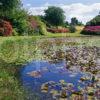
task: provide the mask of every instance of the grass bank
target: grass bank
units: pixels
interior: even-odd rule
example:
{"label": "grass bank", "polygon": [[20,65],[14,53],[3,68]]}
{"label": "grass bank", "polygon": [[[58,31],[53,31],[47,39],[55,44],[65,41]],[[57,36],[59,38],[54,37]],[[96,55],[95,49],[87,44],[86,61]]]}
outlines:
{"label": "grass bank", "polygon": [[[34,44],[34,42],[36,38],[34,37],[30,38],[32,37],[0,37],[0,100],[28,100],[29,97],[26,95],[29,93],[26,93],[21,85],[21,84],[18,78],[19,78],[19,71],[22,65],[26,64],[29,61],[33,58],[34,53],[34,51],[31,51],[35,49]],[[35,100],[37,100],[37,98],[34,94],[33,92],[32,96],[33,94],[32,98]],[[30,56],[29,54],[30,52]],[[33,55],[31,55],[32,53]]]}

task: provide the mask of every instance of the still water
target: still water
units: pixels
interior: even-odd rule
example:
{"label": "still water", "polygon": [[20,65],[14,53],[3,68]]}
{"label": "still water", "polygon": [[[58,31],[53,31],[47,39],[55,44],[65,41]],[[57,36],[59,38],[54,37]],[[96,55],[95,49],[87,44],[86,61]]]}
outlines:
{"label": "still water", "polygon": [[[66,63],[65,61],[61,61],[54,63],[53,63],[46,61],[41,61],[35,60],[37,61],[34,61],[24,66],[24,69],[22,69],[21,74],[21,79],[24,87],[27,88],[33,92],[35,92],[40,98],[40,100],[42,100],[44,99],[42,98],[46,98],[44,100],[50,99],[51,100],[61,97],[59,96],[63,90],[66,90],[66,94],[63,98],[67,97],[67,98],[71,95],[72,91],[78,92],[88,84],[89,84],[90,81],[89,80],[84,82],[80,82],[80,78],[84,76],[86,76],[86,74],[81,72],[78,70],[77,69],[73,71],[71,71],[66,68],[67,66],[66,67]],[[54,92],[55,90],[56,94],[55,96],[51,95],[53,90]]]}

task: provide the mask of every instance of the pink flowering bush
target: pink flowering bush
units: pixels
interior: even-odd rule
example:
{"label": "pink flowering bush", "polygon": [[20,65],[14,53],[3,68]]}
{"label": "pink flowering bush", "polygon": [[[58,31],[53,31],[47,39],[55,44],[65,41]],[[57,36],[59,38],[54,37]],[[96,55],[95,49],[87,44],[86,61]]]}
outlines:
{"label": "pink flowering bush", "polygon": [[47,31],[53,33],[68,33],[69,31],[69,29],[65,28],[58,28],[60,29],[56,28],[47,28]]}
{"label": "pink flowering bush", "polygon": [[39,25],[36,19],[35,19],[30,16],[29,15],[29,20],[28,20],[31,28],[36,29]]}
{"label": "pink flowering bush", "polygon": [[92,35],[100,35],[100,25],[98,26],[85,26],[85,27],[81,33],[83,34]]}

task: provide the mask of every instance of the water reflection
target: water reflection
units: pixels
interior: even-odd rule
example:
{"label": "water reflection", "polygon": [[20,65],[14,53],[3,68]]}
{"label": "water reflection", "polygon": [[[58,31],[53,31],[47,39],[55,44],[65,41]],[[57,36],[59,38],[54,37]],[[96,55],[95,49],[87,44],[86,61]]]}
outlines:
{"label": "water reflection", "polygon": [[[60,61],[57,63],[51,63],[47,61],[33,61],[33,62],[26,65],[22,72],[21,78],[22,78],[23,85],[27,88],[31,89],[33,92],[37,93],[40,98],[40,100],[48,100],[48,97],[51,100],[55,99],[58,100],[62,99],[71,98],[75,97],[80,96],[83,98],[83,94],[85,95],[87,92],[87,97],[91,96],[92,99],[93,97],[93,95],[97,94],[99,90],[98,89],[97,87],[100,87],[96,84],[92,83],[91,74],[89,73],[84,73],[78,70],[76,71],[73,70],[73,71],[66,68],[66,62],[62,61]],[[99,81],[95,79],[93,79],[96,81]],[[78,100],[82,100],[84,99],[80,99]],[[97,96],[96,96],[97,98],[99,97]],[[86,100],[85,98],[84,100]]]}

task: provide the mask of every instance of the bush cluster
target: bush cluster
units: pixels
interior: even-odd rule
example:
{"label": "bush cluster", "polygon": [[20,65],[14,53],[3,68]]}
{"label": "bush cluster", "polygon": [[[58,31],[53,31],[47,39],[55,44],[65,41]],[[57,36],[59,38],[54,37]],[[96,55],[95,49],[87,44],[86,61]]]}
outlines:
{"label": "bush cluster", "polygon": [[69,29],[65,28],[47,28],[47,31],[53,33],[65,33],[69,32]]}
{"label": "bush cluster", "polygon": [[83,34],[92,35],[100,35],[100,26],[86,26],[81,33]]}
{"label": "bush cluster", "polygon": [[88,22],[87,22],[85,27],[82,31],[81,34],[90,35],[100,35],[100,15],[97,16]]}
{"label": "bush cluster", "polygon": [[11,36],[12,34],[12,24],[11,26],[10,22],[2,20],[0,20],[0,35],[3,36]]}
{"label": "bush cluster", "polygon": [[40,20],[38,16],[29,16],[28,23],[29,21],[29,35],[33,35],[34,34],[39,35],[37,34],[42,35],[43,35],[47,32],[46,29],[46,25]]}

